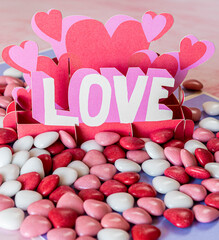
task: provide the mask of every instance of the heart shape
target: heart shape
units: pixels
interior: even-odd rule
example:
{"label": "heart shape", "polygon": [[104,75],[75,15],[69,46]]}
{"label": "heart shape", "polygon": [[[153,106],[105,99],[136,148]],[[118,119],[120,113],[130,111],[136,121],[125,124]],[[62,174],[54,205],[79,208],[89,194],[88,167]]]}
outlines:
{"label": "heart shape", "polygon": [[91,19],[87,19],[74,23],[69,29],[66,35],[66,47],[67,51],[70,55],[71,60],[71,65],[76,66],[74,71],[80,68],[92,68],[99,71],[100,67],[115,67],[124,74],[125,74],[128,68],[128,61],[131,55],[136,52],[143,49],[148,49],[149,45],[146,39],[141,23],[137,21],[126,21],[122,23],[117,27],[112,36],[108,32],[105,26],[100,22],[96,20]]}
{"label": "heart shape", "polygon": [[164,35],[171,27],[173,23],[173,19],[172,15],[165,13],[158,15],[155,13],[150,11],[145,13],[142,19],[142,26],[146,37],[148,42],[158,39]]}
{"label": "heart shape", "polygon": [[14,99],[20,106],[22,108],[25,110],[31,110],[32,108],[31,90],[32,89],[27,89],[20,87],[16,87],[18,88],[14,88],[12,92],[12,95]]}
{"label": "heart shape", "polygon": [[37,26],[43,33],[57,41],[61,41],[62,33],[62,15],[60,11],[52,9],[53,10],[49,10],[48,13],[43,12],[39,12],[34,16],[35,22]]}
{"label": "heart shape", "polygon": [[213,54],[215,50],[214,44],[208,41],[198,41],[198,39],[192,35],[189,35],[182,39],[181,43],[180,44],[180,50],[179,54],[180,68],[181,70],[186,69],[190,69],[195,67],[208,60]]}
{"label": "heart shape", "polygon": [[38,47],[36,43],[32,41],[25,41],[20,44],[20,46],[13,45],[5,48],[2,53],[2,57],[5,62],[11,66],[24,73],[29,73],[35,71],[36,71],[38,52]]}

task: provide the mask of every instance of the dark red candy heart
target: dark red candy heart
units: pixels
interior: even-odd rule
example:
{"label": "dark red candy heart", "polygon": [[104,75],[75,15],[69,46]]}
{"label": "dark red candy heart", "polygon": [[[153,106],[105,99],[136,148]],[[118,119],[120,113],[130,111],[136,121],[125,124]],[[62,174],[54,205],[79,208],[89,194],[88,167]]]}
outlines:
{"label": "dark red candy heart", "polygon": [[138,173],[134,172],[122,172],[115,174],[113,178],[113,179],[118,181],[126,185],[131,185],[139,181],[140,177],[140,175]]}
{"label": "dark red candy heart", "polygon": [[114,163],[117,159],[121,158],[125,158],[126,154],[125,153],[122,149],[122,148],[117,145],[110,145],[112,146],[108,146],[104,149],[103,153],[107,159],[110,163]]}
{"label": "dark red candy heart", "polygon": [[72,209],[68,208],[54,208],[49,212],[48,217],[49,219],[52,223],[55,228],[70,228],[74,227],[75,223],[76,220],[78,216],[77,212]]}
{"label": "dark red candy heart", "polygon": [[123,192],[127,192],[127,187],[123,184],[120,182],[116,180],[107,180],[109,181],[105,181],[101,186],[99,190],[106,196],[108,196],[114,193]]}
{"label": "dark red candy heart", "polygon": [[84,201],[88,199],[92,199],[102,201],[104,200],[104,196],[103,193],[95,189],[84,189],[79,192],[79,197]]}
{"label": "dark red candy heart", "polygon": [[53,155],[55,155],[61,153],[65,148],[65,146],[61,143],[63,142],[57,141],[55,143],[45,149],[48,151]]}
{"label": "dark red candy heart", "polygon": [[210,139],[207,143],[207,146],[208,150],[214,153],[214,152],[219,151],[219,138],[214,138]]}
{"label": "dark red candy heart", "polygon": [[36,172],[28,172],[30,173],[26,173],[21,175],[17,178],[17,181],[21,182],[22,186],[21,190],[32,190],[36,189],[40,182],[41,181],[40,174]]}
{"label": "dark red candy heart", "polygon": [[47,176],[44,178],[43,178],[38,187],[37,190],[43,197],[49,196],[48,195],[58,186],[59,182],[59,176],[55,174]]}
{"label": "dark red candy heart", "polygon": [[0,144],[5,144],[10,143],[16,140],[17,138],[17,134],[15,130],[11,128],[0,128]]}
{"label": "dark red candy heart", "polygon": [[60,186],[57,188],[49,195],[49,199],[55,203],[57,203],[61,196],[65,194],[67,192],[71,192],[75,193],[75,192],[71,187],[63,185],[64,186]]}
{"label": "dark red candy heart", "polygon": [[160,144],[166,143],[168,141],[173,138],[174,133],[172,129],[159,129],[157,130],[156,130],[150,133],[150,136],[149,136],[152,141],[157,143]]}
{"label": "dark red candy heart", "polygon": [[134,184],[129,187],[128,192],[133,196],[137,198],[148,197],[155,197],[156,195],[156,189],[155,191],[154,187],[147,183],[143,182],[139,182]]}
{"label": "dark red candy heart", "polygon": [[67,152],[63,152],[59,154],[58,154],[55,156],[54,156],[52,160],[53,164],[52,163],[53,167],[53,171],[58,168],[62,167],[66,167],[72,160],[72,156],[71,153]]}
{"label": "dark red candy heart", "polygon": [[186,167],[185,170],[188,175],[194,178],[202,179],[206,179],[211,177],[210,173],[205,169],[201,167],[197,166],[188,166],[190,167]]}
{"label": "dark red candy heart", "polygon": [[187,173],[186,173],[184,168],[179,166],[172,166],[168,168],[164,171],[164,175],[168,177],[172,178],[176,180],[181,184],[185,184],[189,182],[190,180],[190,178]]}
{"label": "dark red candy heart", "polygon": [[206,205],[219,209],[219,192],[213,192],[215,193],[210,193],[205,199],[205,201]]}
{"label": "dark red candy heart", "polygon": [[145,143],[142,139],[130,136],[126,136],[128,137],[122,137],[119,142],[121,146],[125,149],[130,150],[135,150],[142,149],[144,147]]}
{"label": "dark red candy heart", "polygon": [[67,149],[62,152],[70,152],[72,156],[72,160],[82,160],[84,157],[86,153],[83,149],[77,148],[73,148],[75,149]]}
{"label": "dark red candy heart", "polygon": [[152,225],[144,224],[139,224],[134,226],[133,225],[131,232],[133,240],[156,240],[160,237],[161,233],[161,231],[156,227]]}
{"label": "dark red candy heart", "polygon": [[42,162],[45,174],[46,175],[48,175],[50,172],[52,168],[52,159],[50,155],[46,154],[41,154],[43,155],[39,155],[38,157]]}
{"label": "dark red candy heart", "polygon": [[169,147],[176,147],[182,149],[184,148],[184,142],[180,141],[182,140],[175,139],[173,139],[169,141],[163,145],[164,148]]}
{"label": "dark red candy heart", "polygon": [[194,214],[193,213],[190,209],[182,208],[171,208],[173,209],[169,209],[165,210],[164,215],[164,217],[174,225],[177,227],[181,228],[185,228],[191,226],[193,222],[194,218]]}
{"label": "dark red candy heart", "polygon": [[197,148],[195,151],[195,155],[197,160],[198,160],[199,164],[204,167],[207,163],[214,162],[214,158],[211,152],[205,149],[201,148]]}

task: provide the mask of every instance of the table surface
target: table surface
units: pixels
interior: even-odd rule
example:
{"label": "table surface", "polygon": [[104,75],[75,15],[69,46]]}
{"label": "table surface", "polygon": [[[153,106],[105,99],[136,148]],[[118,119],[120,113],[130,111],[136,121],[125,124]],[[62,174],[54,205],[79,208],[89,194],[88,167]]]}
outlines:
{"label": "table surface", "polygon": [[[14,1],[10,0],[6,1],[1,0],[0,28],[1,32],[0,37],[0,52],[5,47],[12,44],[19,44],[25,40],[33,40],[37,42],[41,51],[50,48],[48,44],[37,37],[32,30],[30,25],[31,19],[35,12],[42,11],[47,11],[51,8],[59,9],[62,13],[63,17],[71,15],[86,15],[101,21],[105,23],[111,16],[118,14],[126,14],[140,20],[145,11],[151,10],[157,13],[167,12],[173,14],[175,22],[173,26],[167,34],[159,40],[153,43],[150,49],[155,50],[160,53],[178,50],[180,41],[185,35],[192,34],[201,40],[206,39],[213,42],[218,50],[219,46],[219,17],[218,13],[219,5],[219,0],[213,0],[208,1],[200,0],[183,0],[179,1],[171,0],[158,0],[154,1],[140,0],[131,1],[125,0],[83,0],[79,1],[73,0],[67,0],[63,1],[53,0],[36,1],[18,0]],[[219,101],[219,66],[218,62],[219,54],[217,50],[213,57],[206,63],[189,72],[186,79],[194,78],[200,80],[204,85],[203,92],[198,95],[187,93],[185,105],[196,107],[200,107],[203,102],[211,100],[214,101]],[[192,227],[185,229],[178,229],[162,217],[153,220],[153,223],[161,229],[162,233],[161,240],[183,239],[185,236],[187,240],[194,239],[201,239],[215,240],[218,233],[219,225],[219,221],[207,224],[203,224],[195,222]],[[18,231],[10,231],[0,230],[0,239],[15,240],[28,240],[20,235]],[[0,75],[8,66],[5,64],[0,64]],[[146,174],[142,174],[142,179],[149,182],[152,180]],[[52,52],[48,51],[43,54],[49,54]]]}

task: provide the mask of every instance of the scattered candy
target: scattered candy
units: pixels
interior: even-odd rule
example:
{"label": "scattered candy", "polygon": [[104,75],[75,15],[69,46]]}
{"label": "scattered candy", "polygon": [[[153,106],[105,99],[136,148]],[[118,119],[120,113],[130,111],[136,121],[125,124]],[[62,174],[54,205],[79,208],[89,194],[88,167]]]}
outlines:
{"label": "scattered candy", "polygon": [[215,193],[210,193],[205,199],[205,201],[206,205],[219,209],[219,192],[213,192]]}
{"label": "scattered candy", "polygon": [[53,144],[59,137],[59,134],[56,132],[44,132],[46,133],[42,133],[36,136],[34,140],[34,146],[41,149],[42,148],[46,148]]}
{"label": "scattered candy", "polygon": [[208,117],[203,119],[199,122],[199,126],[202,128],[208,129],[209,130],[213,132],[218,132],[219,130],[219,120],[216,119],[212,117]]}
{"label": "scattered candy", "polygon": [[5,209],[6,209],[14,207],[14,202],[12,198],[11,200],[11,198],[4,195],[0,194],[0,212]]}
{"label": "scattered candy", "polygon": [[185,80],[182,85],[183,85],[184,88],[188,90],[199,91],[203,88],[203,84],[199,81],[195,79],[188,79],[190,80]]}
{"label": "scattered candy", "polygon": [[205,112],[209,115],[214,116],[219,115],[219,102],[209,101],[204,103],[203,104],[203,108]]}
{"label": "scattered candy", "polygon": [[49,212],[54,208],[55,208],[55,207],[52,201],[51,201],[47,199],[43,199],[32,203],[28,206],[27,211],[30,215],[37,215],[41,216],[48,217]]}
{"label": "scattered candy", "polygon": [[207,147],[201,142],[197,140],[190,140],[186,142],[184,146],[184,148],[194,155],[195,154],[195,150],[198,148],[206,149],[207,151]]}
{"label": "scattered candy", "polygon": [[160,159],[151,159],[153,160],[148,160],[144,162],[143,162],[142,166],[142,170],[147,174],[150,176],[154,176],[152,177],[163,175],[166,169],[170,167],[170,163],[166,160]]}
{"label": "scattered candy", "polygon": [[194,107],[190,107],[190,109],[192,113],[192,120],[195,122],[199,121],[201,117],[201,110],[198,108]]}
{"label": "scattered candy", "polygon": [[214,133],[211,131],[205,128],[200,128],[202,127],[195,129],[193,133],[193,139],[197,140],[201,142],[207,142],[211,139],[215,137]]}
{"label": "scattered candy", "polygon": [[219,217],[219,211],[216,209],[212,207],[207,206],[199,204],[200,205],[195,205],[192,210],[193,210],[196,220],[203,223],[207,223],[211,222],[215,220]]}
{"label": "scattered candy", "polygon": [[152,223],[152,219],[149,213],[143,209],[138,207],[133,207],[135,208],[130,208],[124,211],[123,213],[123,217],[129,222],[133,224],[150,224]]}
{"label": "scattered candy", "polygon": [[141,170],[141,169],[140,165],[136,163],[131,160],[127,159],[117,159],[114,164],[115,164],[116,169],[121,172],[140,172]]}
{"label": "scattered candy", "polygon": [[219,192],[219,179],[213,178],[209,178],[211,179],[206,179],[201,182],[201,183],[208,191],[213,192]]}
{"label": "scattered candy", "polygon": [[73,229],[67,228],[55,228],[50,230],[49,230],[47,234],[47,239],[50,240],[61,240],[59,239],[66,240],[75,240],[76,238],[76,233]]}
{"label": "scattered candy", "polygon": [[185,184],[181,186],[180,186],[179,190],[184,193],[191,197],[194,201],[203,201],[207,195],[207,191],[206,191],[205,187],[201,186],[203,185],[197,184]]}
{"label": "scattered candy", "polygon": [[156,190],[156,191],[162,194],[165,194],[169,192],[174,190],[178,190],[180,186],[179,182],[171,178],[164,176],[159,176],[155,177],[152,181],[153,186]]}
{"label": "scattered candy", "polygon": [[133,239],[134,240],[140,240],[144,239],[157,240],[160,236],[161,234],[160,230],[156,227],[151,225],[145,224],[138,224],[133,227],[131,231]]}
{"label": "scattered candy", "polygon": [[188,196],[188,195],[178,191],[170,191],[165,195],[164,200],[165,205],[169,208],[191,208],[193,206],[193,202],[192,198]]}
{"label": "scattered candy", "polygon": [[98,232],[97,236],[98,240],[112,240],[110,239],[117,240],[129,240],[129,234],[125,231],[120,229],[110,228],[104,228],[106,229],[102,229]]}
{"label": "scattered candy", "polygon": [[145,148],[149,156],[154,159],[166,159],[163,148],[158,144],[150,141],[145,143]]}

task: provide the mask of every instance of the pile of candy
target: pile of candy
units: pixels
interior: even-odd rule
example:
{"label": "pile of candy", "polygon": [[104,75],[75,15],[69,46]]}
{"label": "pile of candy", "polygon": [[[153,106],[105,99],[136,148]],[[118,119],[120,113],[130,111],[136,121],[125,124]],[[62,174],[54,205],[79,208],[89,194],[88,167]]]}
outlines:
{"label": "pile of candy", "polygon": [[[212,133],[219,131],[219,121],[211,116],[202,120],[199,127],[194,131],[193,138],[185,143],[174,138],[174,132],[169,129],[163,129],[151,133],[150,138],[122,137],[118,134],[113,132],[99,132],[93,140],[86,141],[79,147],[72,136],[64,131],[42,133],[35,137],[26,136],[17,140],[17,133],[11,128],[0,128],[0,227],[9,230],[20,230],[22,236],[30,238],[46,234],[48,240],[91,240],[95,239],[104,240],[128,240],[131,232],[133,240],[155,240],[159,238],[161,233],[157,227],[152,225],[153,219],[157,216],[163,216],[175,226],[181,228],[185,228],[191,226],[195,219],[199,222],[206,223],[215,221],[219,216],[219,133]],[[219,102],[209,102],[204,104],[205,111],[210,115],[219,115]],[[141,180],[141,175],[146,174],[153,177],[152,185]],[[193,183],[194,179],[199,179],[199,183]],[[159,196],[164,195],[164,201]],[[24,217],[27,210],[28,216]]]}

